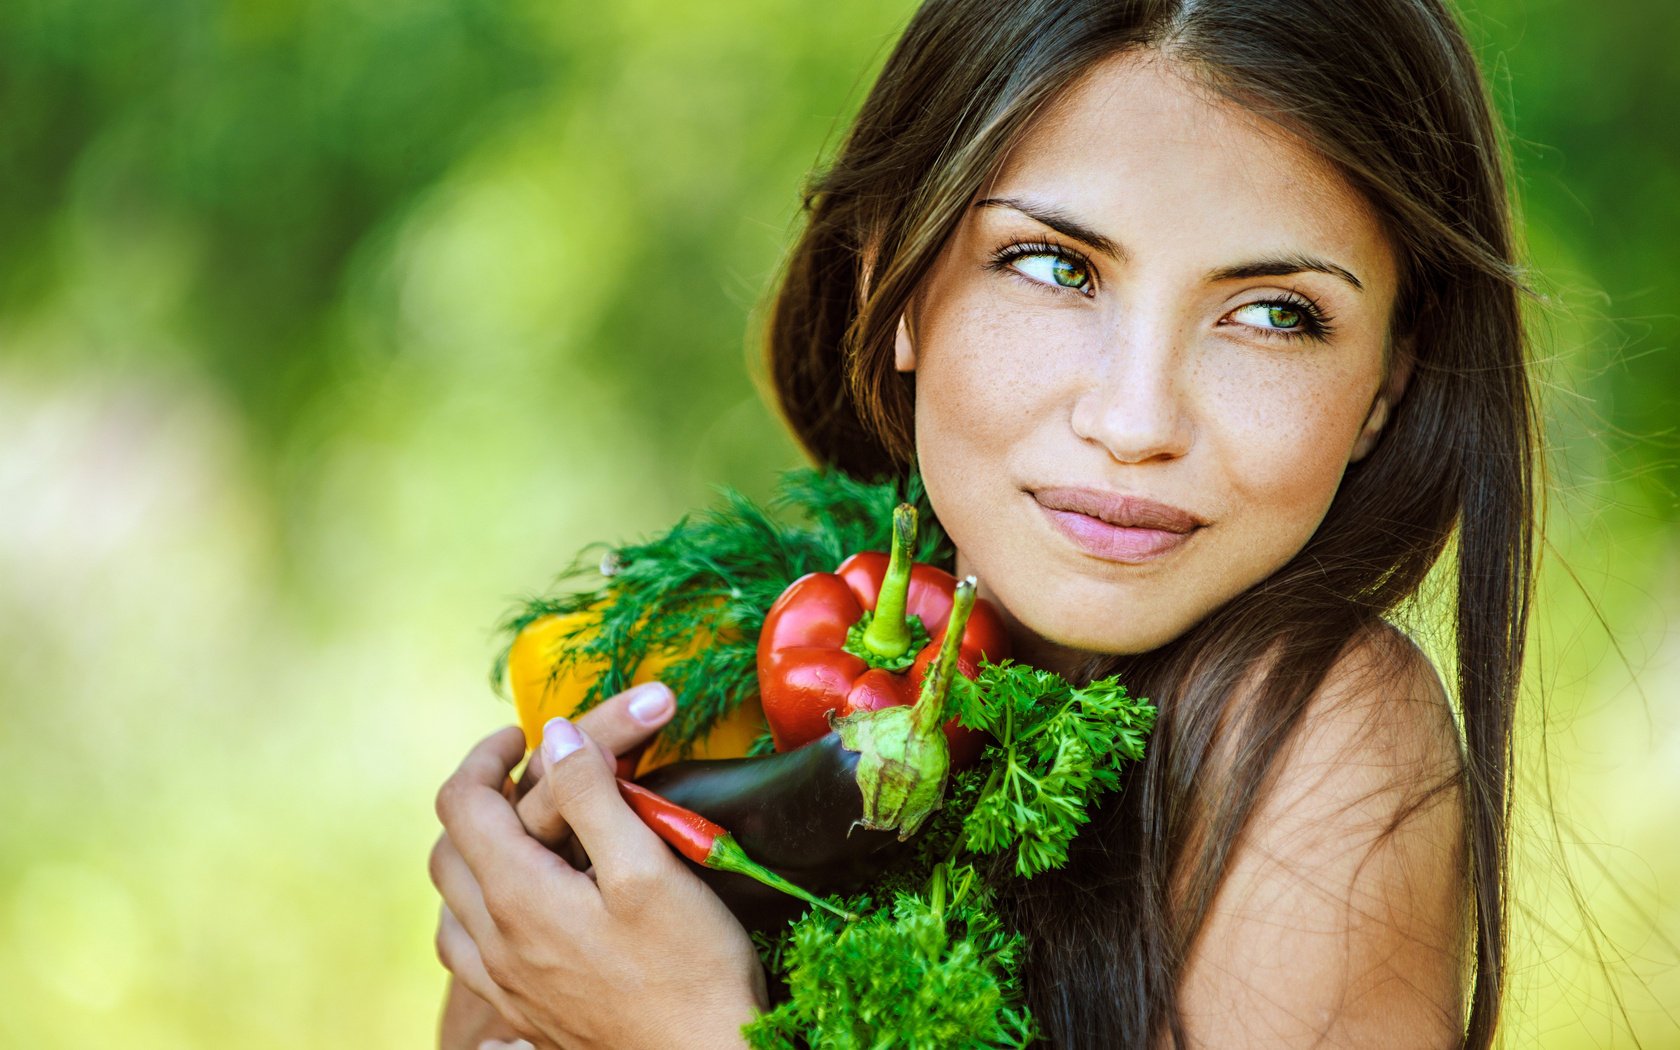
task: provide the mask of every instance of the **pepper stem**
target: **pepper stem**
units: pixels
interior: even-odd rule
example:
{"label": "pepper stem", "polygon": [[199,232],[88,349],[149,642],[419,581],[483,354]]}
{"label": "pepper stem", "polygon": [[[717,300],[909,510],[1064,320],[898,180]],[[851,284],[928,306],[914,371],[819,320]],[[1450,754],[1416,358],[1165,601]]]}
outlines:
{"label": "pepper stem", "polygon": [[917,524],[917,513],[913,504],[904,503],[895,508],[893,516],[893,543],[873,614],[862,638],[863,647],[878,658],[889,661],[899,658],[911,648],[913,636],[906,614],[908,591],[913,561]]}
{"label": "pepper stem", "polygon": [[977,581],[972,574],[958,583],[953,595],[953,605],[947,622],[946,631],[937,659],[929,669],[912,712],[912,733],[923,736],[944,730],[946,701],[953,679],[958,672],[958,659],[967,621],[975,604]]}
{"label": "pepper stem", "polygon": [[731,833],[726,832],[715,839],[704,863],[707,868],[741,874],[812,905],[827,910],[849,922],[856,921],[857,916],[806,890],[749,857]]}

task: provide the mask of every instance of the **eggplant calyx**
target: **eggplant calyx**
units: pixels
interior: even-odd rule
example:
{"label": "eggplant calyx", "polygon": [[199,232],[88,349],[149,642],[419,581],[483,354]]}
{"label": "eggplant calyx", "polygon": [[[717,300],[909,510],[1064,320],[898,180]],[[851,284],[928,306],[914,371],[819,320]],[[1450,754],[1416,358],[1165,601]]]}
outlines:
{"label": "eggplant calyx", "polygon": [[910,837],[942,802],[950,765],[949,745],[943,727],[943,715],[952,680],[957,676],[961,640],[975,599],[976,582],[972,576],[960,582],[954,594],[954,602],[939,655],[923,681],[922,690],[914,706],[892,706],[830,719],[842,746],[859,754],[855,777],[863,800],[862,817],[857,823],[868,830],[897,831],[901,841]]}
{"label": "eggplant calyx", "polygon": [[907,839],[941,804],[950,763],[949,748],[943,732],[915,733],[912,707],[895,706],[843,716],[832,721],[842,746],[859,754],[855,777],[863,799],[862,818],[854,824],[870,830],[897,831],[901,840]]}

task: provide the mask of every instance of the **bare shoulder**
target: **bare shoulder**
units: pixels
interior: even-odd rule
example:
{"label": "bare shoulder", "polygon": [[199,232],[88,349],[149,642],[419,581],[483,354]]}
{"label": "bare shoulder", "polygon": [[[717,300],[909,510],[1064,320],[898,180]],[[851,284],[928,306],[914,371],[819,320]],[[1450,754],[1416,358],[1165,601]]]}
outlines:
{"label": "bare shoulder", "polygon": [[1401,632],[1384,627],[1356,640],[1337,663],[1307,707],[1303,724],[1282,756],[1244,836],[1234,847],[1228,873],[1191,955],[1181,991],[1183,1010],[1196,1046],[1451,1046],[1460,1042],[1467,890],[1458,737],[1446,692],[1428,658]]}
{"label": "bare shoulder", "polygon": [[1385,624],[1356,639],[1334,665],[1310,703],[1297,736],[1280,761],[1268,808],[1275,817],[1329,815],[1346,806],[1370,818],[1392,809],[1409,810],[1403,801],[1412,796],[1430,796],[1448,804],[1457,784],[1462,761],[1458,733],[1446,692],[1432,662],[1408,636]]}

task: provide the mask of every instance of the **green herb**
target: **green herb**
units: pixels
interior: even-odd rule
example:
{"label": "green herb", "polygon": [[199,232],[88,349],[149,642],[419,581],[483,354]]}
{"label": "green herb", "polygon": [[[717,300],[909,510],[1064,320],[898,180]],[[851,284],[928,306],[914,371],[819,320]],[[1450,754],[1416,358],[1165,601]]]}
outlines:
{"label": "green herb", "polygon": [[992,894],[970,866],[939,866],[933,876],[941,890],[928,895],[899,892],[851,925],[822,913],[811,913],[794,927],[778,956],[788,975],[790,998],[752,1021],[745,1033],[751,1046],[759,1048],[821,1047],[842,1050],[883,1047],[939,1047],[1014,1048],[1027,1046],[1033,1036],[1031,1017],[1022,1005],[1016,980],[1023,938],[1006,930],[994,910]]}
{"label": "green herb", "polygon": [[[669,531],[643,543],[589,548],[557,581],[557,588],[578,588],[567,593],[529,599],[501,625],[510,639],[533,621],[552,614],[586,613],[557,647],[552,676],[566,675],[578,664],[605,666],[578,706],[581,712],[628,687],[636,668],[653,654],[673,655],[684,651],[696,636],[712,639],[694,655],[671,664],[660,677],[676,693],[677,712],[662,734],[662,742],[684,756],[742,701],[756,695],[756,641],[770,606],[791,581],[812,571],[831,571],[852,552],[889,549],[893,507],[906,501],[918,504],[922,524],[915,560],[948,565],[953,553],[928,504],[918,477],[864,483],[839,472],[799,470],[786,473],[767,508],[733,491],[723,490],[723,507],[681,521]],[[498,684],[505,673],[507,651],[504,647],[492,674]]]}
{"label": "green herb", "polygon": [[991,772],[964,824],[967,849],[985,855],[1015,849],[1015,873],[1025,878],[1065,863],[1068,848],[1079,828],[1089,820],[1088,801],[1116,787],[1123,763],[1142,759],[1144,737],[1154,725],[1155,708],[1132,698],[1113,677],[1076,689],[1054,673],[1006,662],[984,666],[975,685],[954,695],[953,713],[965,726],[990,732],[999,742],[988,754]]}
{"label": "green herb", "polygon": [[775,937],[760,939],[760,954],[769,972],[786,982],[790,996],[745,1028],[750,1046],[763,1050],[808,1047],[864,1048],[1021,1047],[1032,1041],[1034,1029],[1021,984],[1023,938],[1007,929],[995,907],[998,891],[978,876],[974,857],[1014,850],[1013,871],[1023,879],[1066,863],[1068,846],[1089,817],[1090,804],[1117,787],[1122,763],[1142,758],[1144,737],[1154,724],[1155,710],[1147,701],[1133,698],[1112,678],[1077,688],[1053,673],[1008,662],[983,665],[978,679],[949,703],[964,725],[989,731],[998,739],[976,766],[953,776],[945,801],[904,861],[881,876],[871,897],[856,897],[844,905],[863,919],[851,925],[814,911]]}

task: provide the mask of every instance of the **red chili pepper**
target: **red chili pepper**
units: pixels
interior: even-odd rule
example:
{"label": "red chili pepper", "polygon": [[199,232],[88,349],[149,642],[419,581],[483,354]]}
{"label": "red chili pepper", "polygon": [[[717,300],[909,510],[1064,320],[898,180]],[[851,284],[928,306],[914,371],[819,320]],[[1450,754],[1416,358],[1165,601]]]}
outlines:
{"label": "red chili pepper", "polygon": [[[760,635],[757,662],[763,710],[778,752],[790,750],[828,733],[831,716],[913,703],[938,652],[951,611],[957,580],[939,568],[912,561],[916,521],[915,508],[905,503],[894,512],[894,544],[890,556],[874,552],[852,554],[832,573],[811,573],[791,583],[769,610]],[[1000,616],[988,602],[978,600],[962,636],[958,664],[962,675],[975,677],[981,657],[998,662],[1009,655],[1009,642]],[[952,722],[945,726],[954,759],[959,765],[976,756],[984,738]]]}
{"label": "red chili pepper", "polygon": [[813,905],[824,908],[850,921],[856,917],[798,886],[777,873],[750,859],[731,834],[724,828],[697,813],[679,806],[641,786],[620,778],[617,782],[620,794],[645,825],[688,860],[707,868],[741,874]]}

